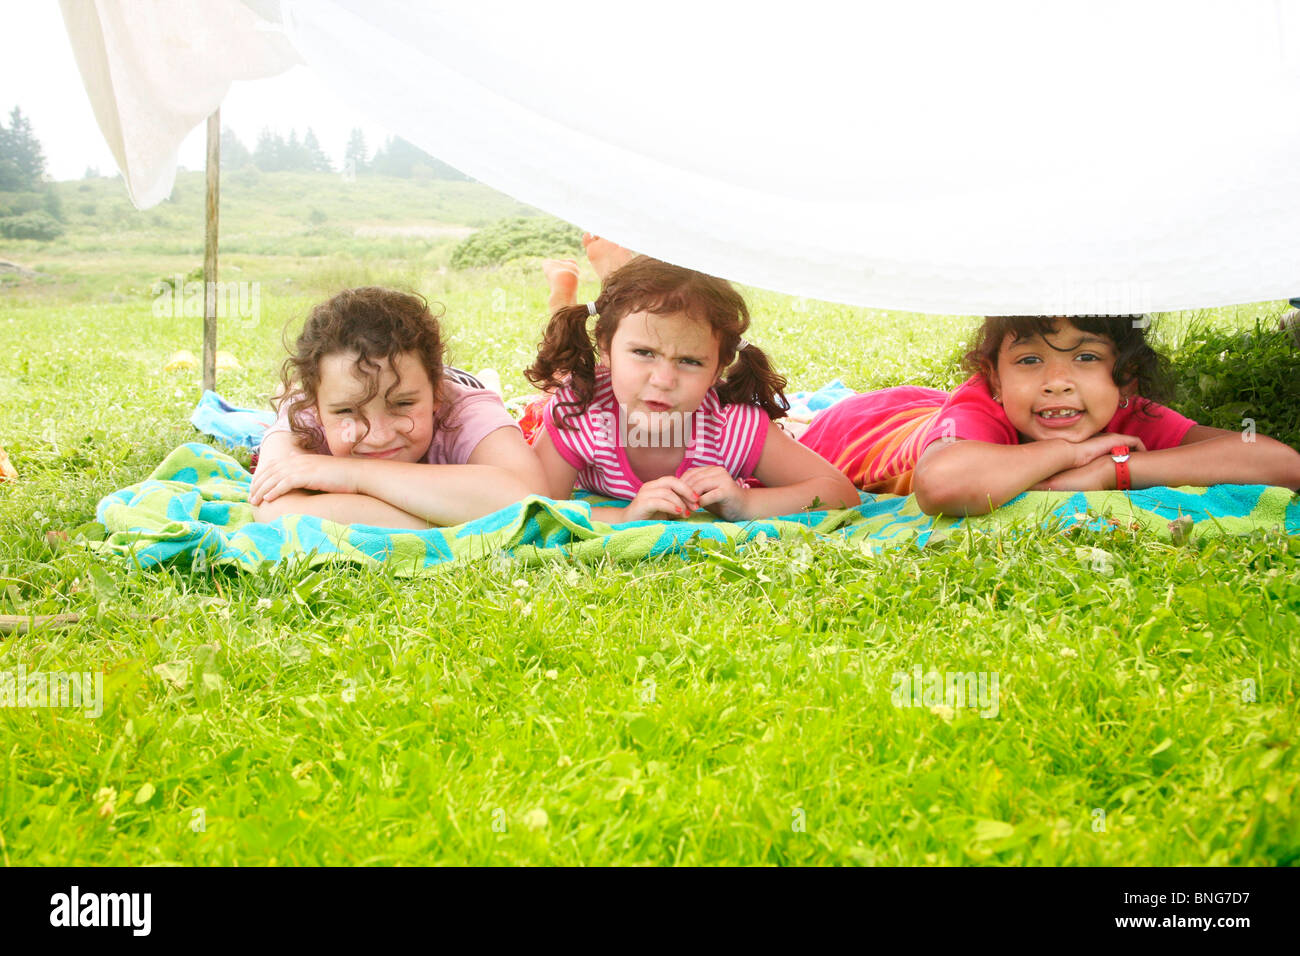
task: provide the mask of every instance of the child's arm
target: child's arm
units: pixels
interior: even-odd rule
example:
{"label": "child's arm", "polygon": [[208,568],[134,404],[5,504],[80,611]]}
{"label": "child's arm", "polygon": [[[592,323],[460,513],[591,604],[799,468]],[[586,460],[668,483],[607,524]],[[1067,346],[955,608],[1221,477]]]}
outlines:
{"label": "child's arm", "polygon": [[929,445],[919,458],[913,474],[913,490],[919,507],[925,514],[970,515],[985,514],[1045,480],[1068,470],[1088,467],[1102,456],[1113,472],[1113,463],[1108,456],[1112,446],[1122,444],[1134,449],[1145,449],[1144,443],[1134,436],[1104,433],[1082,442],[1072,443],[1059,439],[1007,445],[972,440],[936,441]]}
{"label": "child's arm", "polygon": [[255,522],[269,522],[288,514],[310,515],[342,523],[354,523],[385,527],[425,530],[430,526],[428,522],[380,500],[359,494],[320,494],[304,491],[291,491],[278,495],[273,502],[264,500],[263,490],[270,471],[278,461],[294,456],[304,456],[308,454],[300,448],[294,435],[288,432],[279,432],[266,437],[259,450],[259,466],[253,480],[250,496]]}
{"label": "child's arm", "polygon": [[739,521],[797,513],[807,509],[837,509],[857,506],[861,499],[853,483],[841,472],[811,449],[798,443],[773,422],[769,422],[762,453],[753,474],[765,486],[761,488],[743,488],[721,467],[692,468],[681,477],[699,497],[700,505],[727,521]]}
{"label": "child's arm", "polygon": [[[397,511],[437,526],[454,525],[477,518],[547,489],[539,462],[516,429],[499,428],[480,441],[465,464],[443,465],[336,457],[325,455],[295,455],[275,460],[250,500],[254,505],[273,501],[296,488],[326,493],[308,498],[313,514],[323,507],[335,512],[329,517],[354,523],[362,522],[349,508],[358,496],[381,501]],[[319,498],[328,496],[352,499],[341,503],[332,501],[319,503]],[[259,466],[258,477],[263,479],[263,466]]]}
{"label": "child's arm", "polygon": [[[1196,424],[1189,430],[1178,447],[1132,453],[1128,462],[1132,487],[1231,484],[1265,484],[1300,489],[1300,454],[1285,444],[1261,435],[1244,436],[1240,433]],[[1073,468],[1052,476],[1038,486],[1045,490],[1112,490],[1117,486],[1113,460],[1107,455],[1081,467]]]}

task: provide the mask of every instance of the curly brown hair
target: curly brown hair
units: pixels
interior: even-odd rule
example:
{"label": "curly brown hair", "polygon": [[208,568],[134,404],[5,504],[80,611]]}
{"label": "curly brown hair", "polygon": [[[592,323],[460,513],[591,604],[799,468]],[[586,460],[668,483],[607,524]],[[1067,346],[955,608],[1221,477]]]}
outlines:
{"label": "curly brown hair", "polygon": [[645,256],[638,256],[606,277],[596,302],[597,318],[593,331],[587,332],[588,308],[582,304],[557,310],[548,324],[534,364],[524,374],[535,385],[546,390],[568,384],[574,394],[574,401],[560,403],[556,423],[561,427],[576,427],[572,421],[588,409],[595,393],[597,350],[607,350],[623,317],[640,311],[660,315],[682,313],[709,325],[718,339],[720,368],[727,371],[715,387],[722,404],[751,404],[759,406],[771,419],[783,416],[790,406],[783,393],[787,380],[775,371],[764,351],[751,344],[738,350],[739,343],[750,324],[750,314],[742,296],[727,281]]}
{"label": "curly brown hair", "polygon": [[[378,394],[381,368],[379,360],[386,359],[390,369],[402,353],[415,353],[433,384],[435,407],[433,433],[449,428],[447,420],[450,410],[444,375],[445,346],[438,321],[444,312],[433,313],[424,296],[378,287],[347,289],[313,308],[292,348],[285,343],[289,356],[280,368],[281,390],[271,405],[287,401],[290,430],[304,447],[317,447],[325,442],[322,428],[305,423],[300,413],[316,406],[323,358],[335,353],[356,353],[356,369],[368,389],[360,404],[365,405]],[[367,432],[370,425],[358,408],[358,416]]]}
{"label": "curly brown hair", "polygon": [[[1048,337],[1056,333],[1059,319],[1066,319],[1079,331],[1106,337],[1116,349],[1116,359],[1112,373],[1113,382],[1121,388],[1136,382],[1138,395],[1150,401],[1165,402],[1170,391],[1167,359],[1150,344],[1147,335],[1150,319],[1141,315],[1116,316],[988,316],[977,331],[963,360],[963,368],[986,378],[997,368],[997,358],[1006,335],[1011,335],[1013,342],[1038,336],[1053,349]],[[1141,413],[1152,416],[1144,403],[1140,408]]]}

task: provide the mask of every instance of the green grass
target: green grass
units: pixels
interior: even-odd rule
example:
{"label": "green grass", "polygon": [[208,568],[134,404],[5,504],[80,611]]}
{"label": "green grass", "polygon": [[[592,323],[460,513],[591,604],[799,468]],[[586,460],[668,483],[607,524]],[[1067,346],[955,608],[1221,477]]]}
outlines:
{"label": "green grass", "polygon": [[[1300,540],[1273,534],[1171,546],[1123,533],[1033,531],[867,555],[829,545],[768,541],[724,561],[667,559],[638,565],[559,565],[531,569],[493,560],[411,581],[356,568],[243,575],[177,566],[143,573],[47,543],[45,533],[87,522],[99,497],[145,477],[171,447],[194,436],[186,420],[199,394],[196,373],[161,371],[171,351],[199,348],[199,321],[154,317],[146,281],[184,268],[150,246],[190,241],[179,225],[163,223],[156,234],[104,235],[102,250],[0,243],[0,258],[64,269],[0,290],[0,441],[23,477],[0,488],[0,614],[82,612],[80,624],[0,640],[0,671],[105,671],[106,709],[96,720],[70,710],[0,708],[0,861],[10,864],[588,863],[593,864],[1300,864],[1296,679],[1300,671]],[[259,321],[226,326],[221,341],[245,366],[219,382],[232,401],[263,404],[281,358],[280,333],[333,287],[363,280],[409,285],[444,303],[453,361],[472,369],[494,365],[517,395],[543,319],[545,295],[534,260],[490,270],[443,271],[434,242],[412,257],[383,242],[351,253],[227,256],[264,287]],[[756,321],[750,338],[770,351],[797,388],[839,376],[858,390],[908,382],[950,387],[974,319],[876,312],[748,290]],[[1163,318],[1159,338],[1183,361],[1183,403],[1204,366],[1217,380],[1200,393],[1210,412],[1228,402],[1217,335],[1232,339],[1283,311],[1281,302]],[[922,670],[998,675],[999,714],[893,705],[894,674]],[[1295,353],[1272,338],[1266,349],[1226,363],[1257,384],[1247,398],[1262,434],[1295,418],[1282,382],[1295,381]],[[325,225],[342,230],[404,204],[385,193]],[[258,241],[293,243],[298,225],[275,206]],[[92,223],[69,233],[91,243]]]}

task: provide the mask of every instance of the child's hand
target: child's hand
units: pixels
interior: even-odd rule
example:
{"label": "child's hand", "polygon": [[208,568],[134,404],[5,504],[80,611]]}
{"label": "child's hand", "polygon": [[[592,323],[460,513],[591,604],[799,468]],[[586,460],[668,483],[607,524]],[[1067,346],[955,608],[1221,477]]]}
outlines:
{"label": "child's hand", "polygon": [[298,489],[332,493],[354,494],[358,492],[356,469],[358,462],[352,459],[323,455],[304,454],[285,457],[258,468],[250,489],[249,504],[255,506],[270,502],[282,495]]}
{"label": "child's hand", "polygon": [[1126,445],[1132,452],[1147,451],[1141,439],[1135,436],[1113,433],[1101,433],[1074,445],[1075,457],[1074,467],[1078,469],[1103,456],[1109,456],[1112,448],[1118,445]]}
{"label": "child's hand", "polygon": [[542,264],[542,269],[551,293],[550,301],[553,308],[575,305],[579,280],[579,267],[575,259],[545,259]]}
{"label": "child's hand", "polygon": [[745,516],[745,505],[750,491],[738,483],[726,469],[716,466],[706,466],[688,469],[681,478],[699,497],[699,504],[717,516],[727,521],[743,520]]}
{"label": "child's hand", "polygon": [[624,521],[676,519],[691,514],[699,505],[698,495],[682,480],[673,476],[664,476],[645,483],[624,512]]}
{"label": "child's hand", "polygon": [[[1116,486],[1116,473],[1114,463],[1110,457],[1098,457],[1087,464],[1060,472],[1034,485],[1031,490],[1081,491],[1114,490]],[[1117,439],[1116,444],[1123,443]],[[1115,436],[1119,439],[1125,436]]]}

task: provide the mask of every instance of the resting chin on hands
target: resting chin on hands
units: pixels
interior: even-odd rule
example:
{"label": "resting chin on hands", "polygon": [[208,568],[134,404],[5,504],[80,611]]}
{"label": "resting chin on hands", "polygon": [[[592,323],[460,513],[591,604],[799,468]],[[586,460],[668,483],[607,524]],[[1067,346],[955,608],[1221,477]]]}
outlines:
{"label": "resting chin on hands", "polygon": [[255,507],[271,502],[282,495],[298,490],[346,494],[358,494],[357,466],[359,461],[327,455],[302,454],[280,458],[258,469],[254,476],[250,490],[249,504]]}
{"label": "resting chin on hands", "polygon": [[1099,457],[1085,465],[1060,472],[1034,485],[1030,490],[1051,491],[1083,491],[1114,490],[1116,486],[1115,466],[1108,454],[1106,457]]}
{"label": "resting chin on hands", "polygon": [[1116,486],[1115,464],[1111,456],[1112,448],[1120,445],[1127,446],[1131,452],[1143,452],[1147,449],[1141,439],[1135,436],[1112,433],[1101,433],[1076,445],[1075,467],[1061,471],[1032,486],[1031,490],[1082,491],[1114,490]]}
{"label": "resting chin on hands", "polygon": [[705,466],[690,469],[682,474],[682,479],[699,497],[699,505],[726,521],[742,520],[745,516],[744,507],[750,491],[735,480],[726,469],[716,466]]}
{"label": "resting chin on hands", "polygon": [[1142,440],[1135,436],[1104,432],[1078,443],[1075,447],[1075,470],[1104,457],[1109,463],[1111,451],[1115,446],[1122,445],[1127,446],[1131,452],[1143,452],[1147,450]]}
{"label": "resting chin on hands", "polygon": [[699,504],[696,494],[683,480],[672,476],[666,476],[644,483],[632,501],[623,511],[622,521],[678,519],[691,514]]}

